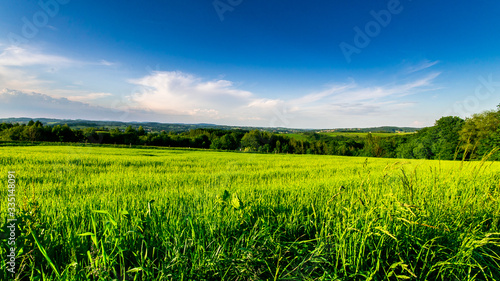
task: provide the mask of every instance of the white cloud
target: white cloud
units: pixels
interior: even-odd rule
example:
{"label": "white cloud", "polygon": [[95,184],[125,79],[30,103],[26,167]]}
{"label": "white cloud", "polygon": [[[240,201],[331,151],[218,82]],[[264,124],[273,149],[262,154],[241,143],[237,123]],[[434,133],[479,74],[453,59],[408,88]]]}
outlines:
{"label": "white cloud", "polygon": [[113,96],[113,94],[109,93],[89,93],[84,95],[80,95],[72,96],[68,97],[69,100],[76,101],[84,102],[86,101],[90,101],[107,97]]}
{"label": "white cloud", "polygon": [[0,90],[0,117],[27,117],[40,118],[44,117],[49,118],[72,119],[101,120],[130,121],[144,119],[150,117],[147,112],[135,109],[124,101],[117,100],[113,105],[106,107],[92,105],[78,101],[73,101],[66,98],[59,98],[39,93],[31,92],[25,92],[7,89]]}
{"label": "white cloud", "polygon": [[0,50],[0,87],[15,89],[27,92],[37,92],[41,91],[45,92],[49,89],[53,87],[54,81],[48,80],[46,76],[53,75],[61,68],[64,68],[80,64],[76,61],[65,57],[42,53],[34,49],[27,49],[19,47],[7,46]]}
{"label": "white cloud", "polygon": [[422,78],[402,84],[391,85],[371,86],[363,87],[352,83],[346,86],[338,87],[340,86],[335,86],[328,90],[324,91],[330,93],[327,95],[323,95],[324,99],[328,97],[333,102],[347,104],[361,102],[373,101],[391,97],[399,97],[426,90],[426,87],[431,86],[433,80],[441,73],[433,73]]}
{"label": "white cloud", "polygon": [[440,73],[432,73],[404,83],[370,86],[360,86],[352,80],[348,84],[333,85],[321,91],[307,94],[297,98],[287,99],[283,97],[275,99],[260,97],[253,93],[236,88],[231,81],[223,80],[206,81],[198,77],[181,72],[161,72],[157,71],[139,79],[129,80],[138,87],[136,93],[129,98],[140,108],[147,108],[158,114],[169,115],[188,116],[196,122],[211,122],[238,125],[278,126],[287,127],[336,127],[333,122],[347,118],[359,118],[368,116],[379,123],[380,116],[394,119],[395,114],[401,114],[415,103],[399,100],[403,97],[432,89],[434,80]]}
{"label": "white cloud", "polygon": [[112,66],[116,64],[112,62],[109,62],[109,61],[102,59],[104,60],[102,60],[98,63],[101,65],[108,66]]}
{"label": "white cloud", "polygon": [[129,82],[138,86],[135,94],[129,97],[140,107],[145,107],[162,114],[168,114],[210,116],[218,116],[217,118],[229,117],[237,108],[247,104],[252,99],[253,94],[247,91],[241,90],[234,87],[232,82],[225,80],[204,81],[192,75],[181,72],[167,72],[155,71],[152,74],[139,79],[130,80]]}
{"label": "white cloud", "polygon": [[272,99],[263,98],[259,99],[255,99],[248,104],[248,107],[253,107],[257,108],[270,109],[274,108],[278,106],[283,106],[285,102],[283,100],[279,99]]}
{"label": "white cloud", "polygon": [[320,108],[328,108],[343,112],[343,114],[358,114],[359,108],[364,108],[363,112],[369,112],[382,107],[386,108],[392,104],[398,104],[397,99],[403,96],[409,95],[428,90],[432,85],[433,81],[440,73],[433,73],[419,79],[402,84],[390,85],[368,86],[360,86],[353,82],[343,85],[334,85],[318,93],[314,93],[306,95],[297,99],[290,100],[287,104],[296,111],[301,110],[313,109],[314,112],[325,112]]}
{"label": "white cloud", "polygon": [[36,91],[42,88],[47,87],[47,85],[51,84],[51,81],[46,80],[42,79],[35,74],[16,67],[7,67],[0,65],[0,88],[8,88],[17,89],[25,91]]}
{"label": "white cloud", "polygon": [[73,64],[76,62],[72,60],[61,56],[44,54],[36,51],[37,50],[28,50],[23,48],[11,46],[3,49],[0,55],[0,66],[20,66],[41,65],[56,66]]}
{"label": "white cloud", "polygon": [[409,66],[408,66],[405,72],[408,74],[411,73],[417,72],[431,67],[439,63],[439,61],[435,61],[425,60],[415,65]]}
{"label": "white cloud", "polygon": [[0,66],[28,66],[41,65],[55,67],[61,67],[89,65],[94,65],[113,66],[117,64],[104,59],[102,59],[98,62],[85,62],[72,59],[62,56],[44,53],[37,49],[28,49],[16,46],[6,46],[0,53]]}
{"label": "white cloud", "polygon": [[292,100],[291,103],[298,104],[306,104],[319,101],[324,99],[330,96],[335,95],[339,93],[345,92],[347,90],[352,89],[356,87],[356,85],[353,80],[352,82],[346,85],[335,85],[328,88],[327,89],[317,93],[311,93],[297,99]]}
{"label": "white cloud", "polygon": [[26,48],[11,46],[0,45],[0,88],[15,89],[24,93],[39,92],[55,98],[65,98],[75,101],[97,103],[104,106],[111,101],[112,94],[99,92],[93,89],[94,85],[87,85],[81,80],[74,81],[78,74],[84,72],[82,76],[87,76],[91,73],[96,73],[97,78],[94,82],[98,82],[101,77],[95,71],[98,65],[104,65],[109,66],[115,64],[102,59],[100,63],[90,62],[84,62],[65,57],[59,55],[47,54],[35,48]]}

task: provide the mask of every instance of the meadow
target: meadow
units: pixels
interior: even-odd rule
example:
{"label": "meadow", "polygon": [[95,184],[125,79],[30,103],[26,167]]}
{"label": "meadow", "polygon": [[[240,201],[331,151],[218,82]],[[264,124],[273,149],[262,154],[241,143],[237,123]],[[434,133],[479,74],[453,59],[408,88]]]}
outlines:
{"label": "meadow", "polygon": [[259,154],[187,149],[87,147],[79,146],[2,146],[0,150],[0,173],[2,181],[1,214],[0,280],[14,279],[8,270],[7,187],[8,171],[16,171],[16,268],[14,277],[20,280],[405,280],[500,280],[500,163],[484,161],[459,162],[431,160],[411,160],[313,155]]}

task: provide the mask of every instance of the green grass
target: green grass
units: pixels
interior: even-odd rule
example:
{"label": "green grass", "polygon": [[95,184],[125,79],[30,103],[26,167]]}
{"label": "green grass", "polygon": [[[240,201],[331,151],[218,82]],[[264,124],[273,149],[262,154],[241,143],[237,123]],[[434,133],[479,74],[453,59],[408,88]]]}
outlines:
{"label": "green grass", "polygon": [[[101,147],[57,146],[26,146],[22,147],[0,147],[0,175],[6,187],[8,170],[17,171],[16,201],[18,219],[16,277],[22,280],[401,280],[500,280],[500,186],[500,162],[461,162],[298,155],[253,154],[173,149],[137,149]],[[0,251],[0,280],[12,278],[7,269],[7,190],[3,187],[1,200],[2,244]]]}

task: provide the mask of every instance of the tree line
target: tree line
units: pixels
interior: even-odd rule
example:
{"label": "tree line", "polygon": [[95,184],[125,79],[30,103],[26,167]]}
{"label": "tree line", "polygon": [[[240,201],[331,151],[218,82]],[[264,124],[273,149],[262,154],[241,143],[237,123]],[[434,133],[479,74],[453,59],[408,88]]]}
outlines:
{"label": "tree line", "polygon": [[72,142],[158,146],[203,148],[220,150],[269,153],[314,154],[376,157],[420,159],[439,159],[443,160],[466,159],[479,159],[487,155],[490,160],[500,160],[500,154],[498,150],[500,146],[500,104],[497,109],[476,114],[466,119],[454,116],[443,117],[436,121],[434,126],[424,128],[413,134],[406,134],[381,137],[370,134],[364,137],[343,135],[335,136],[312,132],[304,133],[306,139],[297,139],[283,134],[257,130],[234,129],[230,130],[206,128],[191,129],[185,132],[145,131],[142,126],[135,128],[129,126],[123,130],[116,128],[91,128],[73,129],[66,125],[49,126],[33,120],[27,124],[5,123],[0,124],[0,140],[4,141],[59,142]]}

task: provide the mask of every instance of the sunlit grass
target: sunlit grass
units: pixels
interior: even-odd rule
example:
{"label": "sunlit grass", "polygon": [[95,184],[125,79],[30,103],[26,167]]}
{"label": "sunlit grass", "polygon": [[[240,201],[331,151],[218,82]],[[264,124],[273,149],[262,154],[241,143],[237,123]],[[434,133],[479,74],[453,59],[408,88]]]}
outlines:
{"label": "sunlit grass", "polygon": [[[303,155],[271,155],[171,149],[140,149],[63,146],[35,146],[31,147],[0,147],[0,174],[6,183],[7,171],[14,170],[18,178],[17,203],[20,231],[15,240],[18,245],[17,276],[25,280],[322,280],[500,280],[500,206],[500,164],[491,162],[464,162],[411,160]],[[6,237],[7,193],[3,188],[1,204],[2,231]],[[5,242],[1,248],[1,280],[11,278],[6,269],[7,246]]]}

